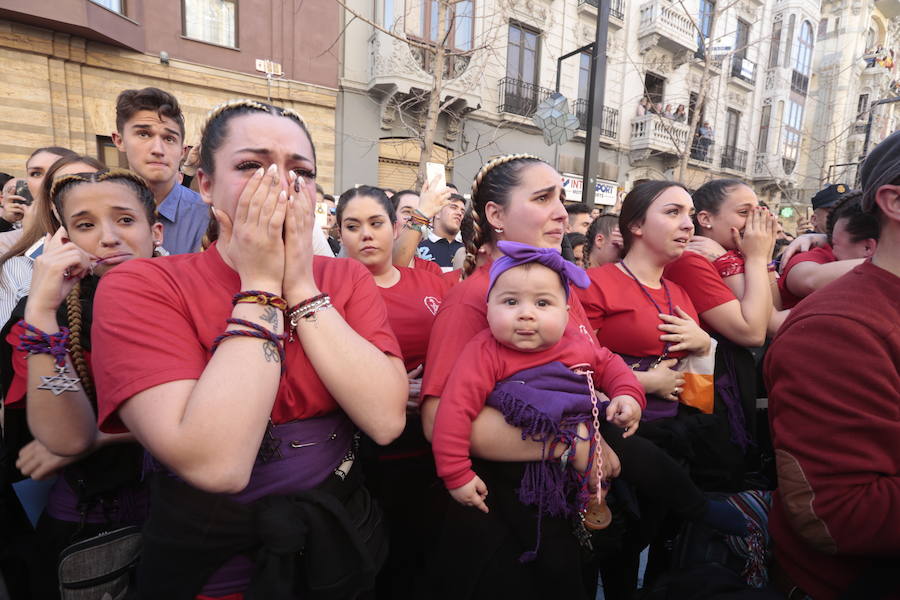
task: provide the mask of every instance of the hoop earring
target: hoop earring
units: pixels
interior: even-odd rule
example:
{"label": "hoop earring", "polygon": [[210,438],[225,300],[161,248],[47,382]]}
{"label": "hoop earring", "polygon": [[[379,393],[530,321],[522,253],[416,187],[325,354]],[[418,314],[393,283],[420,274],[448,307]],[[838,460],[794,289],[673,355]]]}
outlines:
{"label": "hoop earring", "polygon": [[494,228],[494,231],[499,234],[504,232],[503,228]]}

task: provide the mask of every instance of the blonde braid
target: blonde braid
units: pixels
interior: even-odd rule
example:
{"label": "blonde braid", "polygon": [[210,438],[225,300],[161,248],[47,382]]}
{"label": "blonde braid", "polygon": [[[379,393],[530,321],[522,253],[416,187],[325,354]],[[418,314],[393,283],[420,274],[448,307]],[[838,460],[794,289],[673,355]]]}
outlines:
{"label": "blonde braid", "polygon": [[280,116],[284,116],[295,120],[301,124],[305,129],[307,126],[305,120],[299,112],[291,108],[284,108],[272,106],[250,99],[243,98],[241,99],[233,99],[222,103],[212,108],[207,114],[201,132],[201,138],[202,138],[208,125],[223,113],[240,108],[247,108],[271,114],[272,110],[280,111]]}
{"label": "blonde braid", "polygon": [[513,161],[522,159],[539,160],[543,160],[534,155],[521,153],[522,154],[513,154],[500,156],[492,159],[483,165],[477,174],[473,182],[471,194],[473,201],[476,197],[478,188],[481,184],[484,178],[493,168]]}
{"label": "blonde braid", "polygon": [[474,235],[470,241],[466,242],[466,257],[463,269],[463,278],[471,274],[476,267],[478,249],[491,238],[490,225],[483,211],[479,212],[478,207],[480,203],[478,199],[478,191],[488,173],[496,167],[518,160],[542,160],[538,157],[530,154],[511,154],[497,157],[484,164],[474,178],[471,191],[472,205],[471,211],[473,222]]}
{"label": "blonde braid", "polygon": [[67,318],[70,334],[68,342],[69,355],[81,382],[82,387],[90,400],[96,403],[96,393],[90,372],[83,354],[83,348],[81,344],[82,320],[82,309],[80,293],[82,284],[78,281],[66,298]]}

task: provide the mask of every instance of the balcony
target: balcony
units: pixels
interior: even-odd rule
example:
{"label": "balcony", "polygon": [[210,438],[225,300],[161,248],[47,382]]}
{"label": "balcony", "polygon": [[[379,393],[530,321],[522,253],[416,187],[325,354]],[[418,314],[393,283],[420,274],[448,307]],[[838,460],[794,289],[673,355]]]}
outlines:
{"label": "balcony", "polygon": [[715,145],[711,140],[706,140],[702,139],[695,139],[692,143],[690,151],[690,160],[704,167],[710,167],[713,162],[713,157]]}
{"label": "balcony", "polygon": [[756,71],[757,67],[756,63],[740,56],[732,56],[731,63],[730,75],[733,81],[742,83],[752,88],[755,84],[756,80]]}
{"label": "balcony", "polygon": [[688,147],[691,138],[689,125],[651,114],[633,118],[631,122],[631,141],[630,150],[635,151],[648,151],[676,156],[680,156]]}
{"label": "balcony", "polygon": [[498,112],[504,112],[531,118],[539,104],[551,94],[553,90],[545,88],[517,79],[506,77],[499,81],[499,89]]}
{"label": "balcony", "polygon": [[793,69],[791,77],[791,90],[804,96],[807,94],[809,83],[809,76],[803,74]]}
{"label": "balcony", "polygon": [[[433,75],[425,69],[430,63],[430,54],[384,32],[376,31],[369,42],[369,73],[368,90],[376,89],[387,95],[400,94],[408,94],[413,90],[431,90],[433,83]],[[482,104],[481,92],[483,85],[480,75],[482,71],[479,67],[472,68],[472,64],[478,64],[483,57],[477,55],[448,57],[445,69],[445,84],[442,89],[443,98],[454,97],[463,101],[469,106],[478,106]]]}
{"label": "balcony", "polygon": [[[620,29],[624,26],[625,6],[625,0],[611,0],[609,21],[610,27]],[[599,0],[578,0],[578,6],[579,10],[595,17],[599,8]]]}
{"label": "balcony", "polygon": [[720,166],[721,168],[740,172],[742,173],[746,172],[747,164],[748,152],[732,146],[724,146],[722,152]]}
{"label": "balcony", "polygon": [[[619,110],[605,106],[602,111],[601,128],[600,132],[602,136],[613,140],[617,139],[619,122]],[[588,104],[586,99],[578,99],[573,104],[573,112],[579,121],[579,128],[583,130],[587,130],[588,114]]]}
{"label": "balcony", "polygon": [[659,46],[676,53],[683,52],[696,52],[697,46],[696,34],[690,19],[679,4],[671,4],[663,0],[653,0],[641,5],[638,32],[638,36],[642,51],[654,46]]}

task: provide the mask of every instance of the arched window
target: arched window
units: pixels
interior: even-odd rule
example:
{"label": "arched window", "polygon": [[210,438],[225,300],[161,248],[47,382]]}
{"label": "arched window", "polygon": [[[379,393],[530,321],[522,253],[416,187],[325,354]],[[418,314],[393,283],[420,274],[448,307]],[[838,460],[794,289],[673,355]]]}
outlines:
{"label": "arched window", "polygon": [[799,33],[796,39],[793,54],[793,69],[805,76],[809,76],[811,67],[813,44],[813,29],[809,21],[804,21],[801,26]]}

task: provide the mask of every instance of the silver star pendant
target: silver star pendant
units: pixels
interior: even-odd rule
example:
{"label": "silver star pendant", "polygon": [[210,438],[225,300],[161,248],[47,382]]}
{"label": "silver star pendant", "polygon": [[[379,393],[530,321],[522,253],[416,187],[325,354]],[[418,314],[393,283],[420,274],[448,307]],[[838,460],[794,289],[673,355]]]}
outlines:
{"label": "silver star pendant", "polygon": [[58,396],[67,391],[71,391],[76,392],[80,390],[79,386],[80,378],[76,378],[68,377],[68,369],[64,366],[60,367],[56,367],[56,374],[53,376],[40,376],[42,383],[36,388],[40,390],[50,390],[54,395]]}

